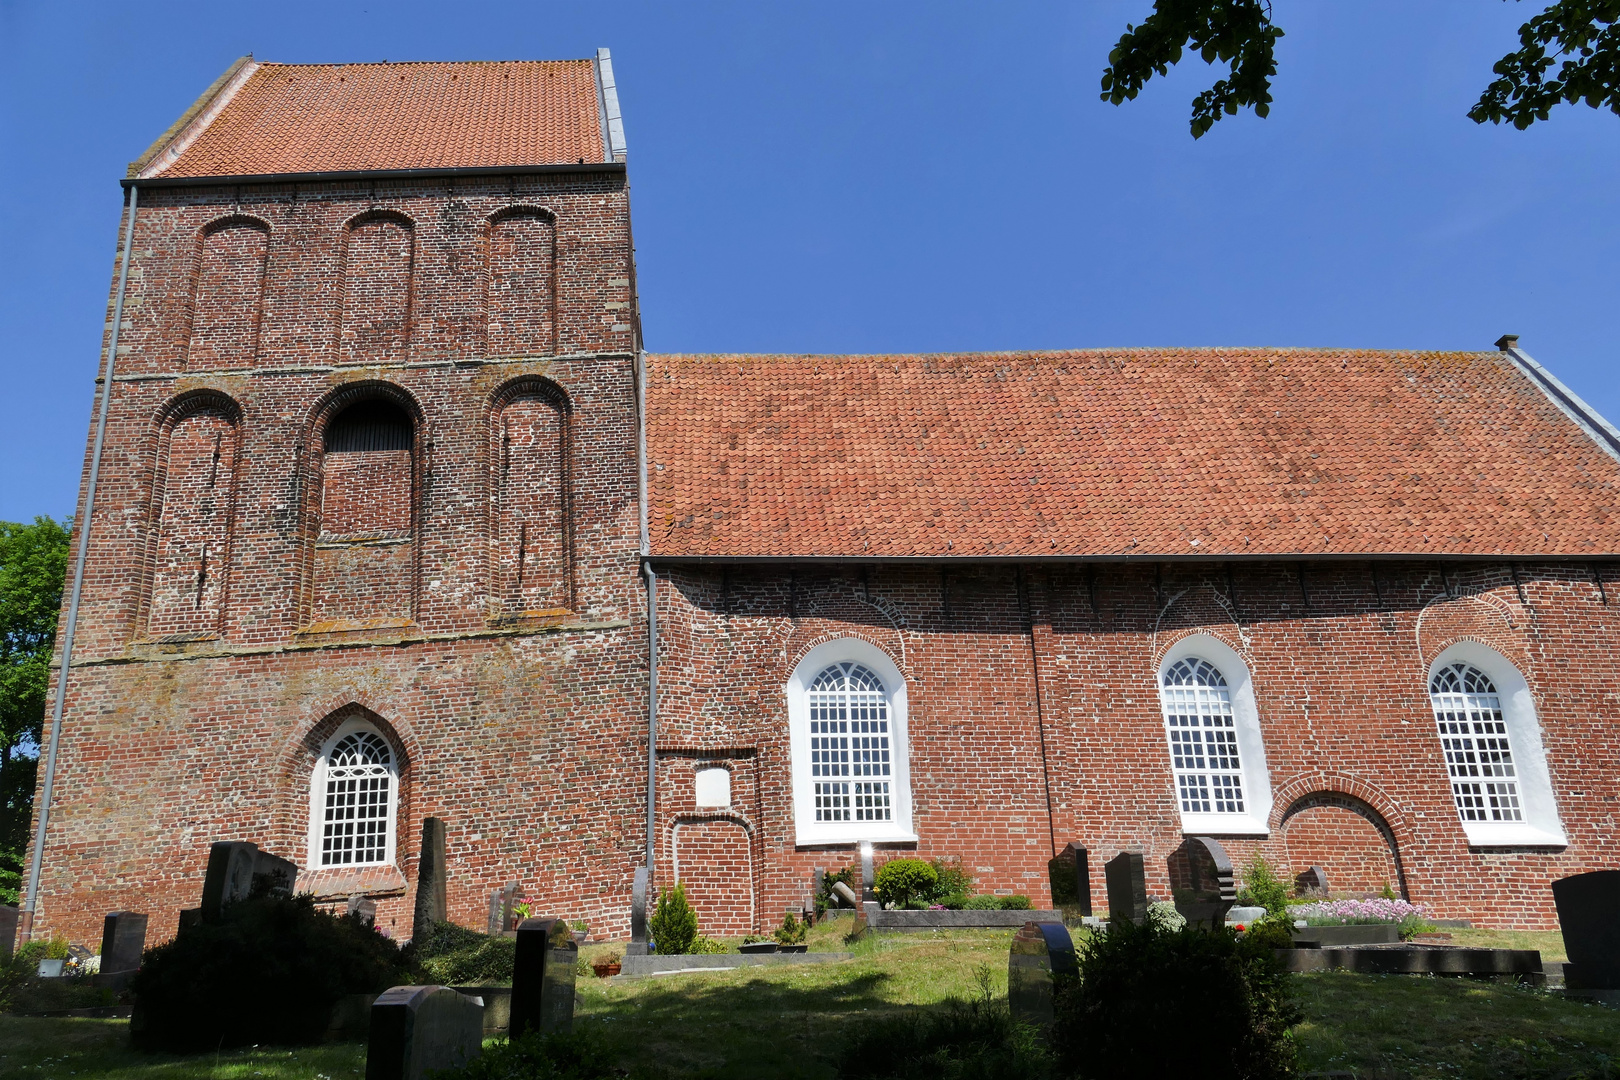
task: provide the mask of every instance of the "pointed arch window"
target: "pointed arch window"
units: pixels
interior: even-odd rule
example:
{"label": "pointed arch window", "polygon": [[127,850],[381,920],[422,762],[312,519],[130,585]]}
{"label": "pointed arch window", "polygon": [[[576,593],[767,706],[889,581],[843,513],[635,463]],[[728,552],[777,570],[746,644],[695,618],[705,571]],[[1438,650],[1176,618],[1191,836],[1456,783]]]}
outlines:
{"label": "pointed arch window", "polygon": [[328,743],[314,769],[311,797],[310,862],[316,868],[392,864],[395,846],[394,825],[398,796],[398,771],[396,755],[386,739],[368,724],[352,722],[343,725]]}

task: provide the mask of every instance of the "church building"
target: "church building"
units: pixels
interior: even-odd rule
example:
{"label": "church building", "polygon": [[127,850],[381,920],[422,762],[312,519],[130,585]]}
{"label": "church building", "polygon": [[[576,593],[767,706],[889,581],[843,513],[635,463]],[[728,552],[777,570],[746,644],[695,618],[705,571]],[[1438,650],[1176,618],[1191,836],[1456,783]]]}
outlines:
{"label": "church building", "polygon": [[609,55],[576,61],[295,65],[240,59],[128,170],[98,394],[77,520],[88,547],[55,753],[39,772],[43,834],[33,931],[92,941],[107,911],[150,912],[155,942],[197,901],[210,842],[247,839],[300,865],[299,886],[325,901],[374,898],[382,927],[409,936],[425,817],[444,821],[451,918],[481,928],[491,890],[516,881],[535,909],[626,935],[634,871],[685,885],[708,935],[767,930],[804,901],[814,867],[842,868],[869,842],[878,857],[960,858],[980,890],[1050,901],[1046,862],[1067,844],[1145,854],[1150,895],[1168,896],[1165,858],[1187,835],[1216,836],[1240,866],[1257,851],[1288,876],[1319,865],[1336,892],[1396,892],[1441,917],[1506,928],[1555,927],[1550,880],[1620,864],[1620,434],[1508,337],[1482,352],[1224,348],[873,356],[651,354],[642,347],[625,138]]}

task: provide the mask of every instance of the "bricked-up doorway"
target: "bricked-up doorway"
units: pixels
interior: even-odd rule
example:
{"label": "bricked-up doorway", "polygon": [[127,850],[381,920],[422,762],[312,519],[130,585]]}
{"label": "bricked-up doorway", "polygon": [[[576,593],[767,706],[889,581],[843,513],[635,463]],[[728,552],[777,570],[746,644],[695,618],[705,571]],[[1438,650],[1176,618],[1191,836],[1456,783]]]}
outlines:
{"label": "bricked-up doorway", "polygon": [[684,884],[688,900],[697,914],[700,932],[712,937],[744,935],[755,932],[753,866],[750,837],[743,825],[735,819],[721,817],[683,820],[675,824],[672,837],[673,873]]}
{"label": "bricked-up doorway", "polygon": [[1287,810],[1281,826],[1289,878],[1313,865],[1323,867],[1332,893],[1379,893],[1387,886],[1404,898],[1407,890],[1394,833],[1376,810],[1360,800],[1339,793],[1319,792],[1302,797]]}

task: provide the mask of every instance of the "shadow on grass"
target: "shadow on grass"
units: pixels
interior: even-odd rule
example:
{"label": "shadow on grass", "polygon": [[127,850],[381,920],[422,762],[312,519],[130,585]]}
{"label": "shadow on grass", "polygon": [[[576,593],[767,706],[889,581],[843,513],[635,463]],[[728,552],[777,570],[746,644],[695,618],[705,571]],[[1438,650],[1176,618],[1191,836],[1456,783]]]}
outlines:
{"label": "shadow on grass", "polygon": [[323,1076],[335,1080],[351,1080],[364,1074],[365,1046],[358,1044],[334,1044],[301,1048],[255,1048],[189,1055],[137,1052],[129,1047],[128,1020],[0,1016],[0,1080],[42,1080],[73,1076],[81,1080],[312,1080]]}

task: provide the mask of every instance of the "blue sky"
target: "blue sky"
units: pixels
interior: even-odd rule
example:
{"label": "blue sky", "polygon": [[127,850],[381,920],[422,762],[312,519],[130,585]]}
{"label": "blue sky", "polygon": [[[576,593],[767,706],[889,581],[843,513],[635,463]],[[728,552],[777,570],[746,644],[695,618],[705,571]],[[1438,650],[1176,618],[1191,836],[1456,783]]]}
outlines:
{"label": "blue sky", "polygon": [[1108,48],[1152,2],[852,4],[310,3],[82,4],[0,1],[0,410],[0,520],[69,514],[75,501],[125,166],[239,54],[284,62],[585,57],[602,44],[612,48],[627,131],[647,345],[657,351],[882,352],[1141,346],[1260,345],[1480,349],[1507,331],[1607,416],[1619,419],[1620,117],[1578,106],[1526,132],[1475,125],[1463,115],[1541,2],[1274,0],[1283,38],[1271,118],[1228,117],[1197,143],[1187,133],[1189,102],[1213,75],[1196,57],[1121,108],[1097,99]]}

